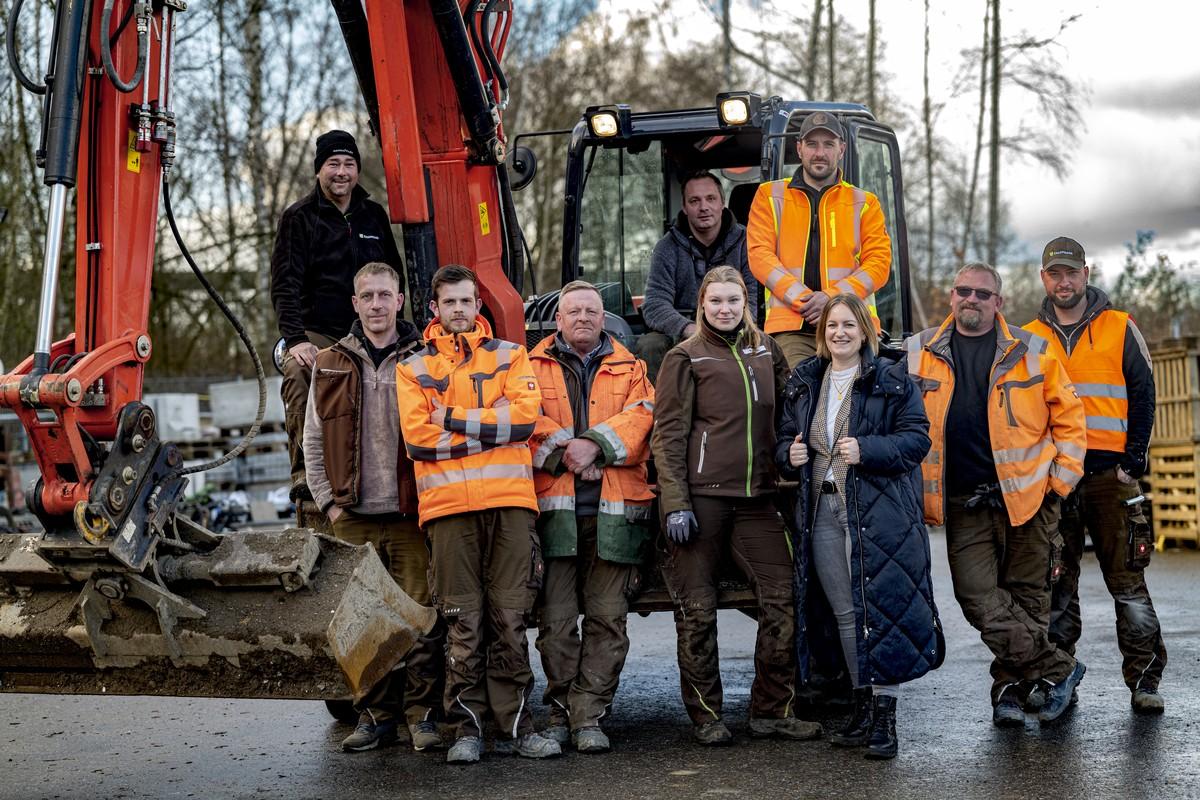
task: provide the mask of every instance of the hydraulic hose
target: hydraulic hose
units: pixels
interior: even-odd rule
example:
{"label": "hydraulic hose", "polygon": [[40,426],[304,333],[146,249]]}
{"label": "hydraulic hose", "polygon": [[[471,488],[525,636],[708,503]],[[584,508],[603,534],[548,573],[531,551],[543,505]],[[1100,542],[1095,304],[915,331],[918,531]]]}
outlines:
{"label": "hydraulic hose", "polygon": [[19,19],[24,0],[14,0],[9,16],[6,32],[6,44],[8,60],[18,82],[27,90],[35,94],[44,95],[47,90],[46,84],[37,84],[26,75],[20,63],[16,50],[16,38]]}
{"label": "hydraulic hose", "polygon": [[[128,82],[123,80],[115,67],[112,57],[112,42],[107,35],[100,35],[101,58],[105,72],[116,89],[123,93],[130,93],[140,84],[144,76],[149,50],[149,25],[145,12],[139,12],[137,27],[138,35],[138,57],[133,76]],[[115,0],[105,0],[102,11],[101,26],[102,34],[106,34],[110,29]]]}
{"label": "hydraulic hose", "polygon": [[220,294],[199,268],[182,239],[172,209],[168,179],[164,173],[162,184],[162,192],[165,214],[177,245],[185,260],[206,292],[234,328],[251,358],[255,369],[258,386],[258,406],[254,423],[235,447],[224,455],[212,461],[191,467],[179,469],[165,477],[162,484],[177,477],[213,469],[227,463],[241,454],[260,431],[266,408],[266,378],[263,366],[255,347],[241,321],[225,302]]}

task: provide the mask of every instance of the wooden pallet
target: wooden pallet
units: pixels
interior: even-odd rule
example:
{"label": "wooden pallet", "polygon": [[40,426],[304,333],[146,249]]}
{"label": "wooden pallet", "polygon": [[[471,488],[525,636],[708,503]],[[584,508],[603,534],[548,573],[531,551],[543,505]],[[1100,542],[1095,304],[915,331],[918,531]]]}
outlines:
{"label": "wooden pallet", "polygon": [[1151,349],[1156,397],[1156,412],[1153,442],[1184,442],[1200,440],[1200,340],[1196,336],[1165,340]]}
{"label": "wooden pallet", "polygon": [[1152,519],[1158,549],[1162,550],[1168,541],[1194,544],[1200,542],[1200,478],[1196,469],[1200,461],[1200,444],[1189,441],[1157,442],[1150,447],[1148,476],[1153,498]]}

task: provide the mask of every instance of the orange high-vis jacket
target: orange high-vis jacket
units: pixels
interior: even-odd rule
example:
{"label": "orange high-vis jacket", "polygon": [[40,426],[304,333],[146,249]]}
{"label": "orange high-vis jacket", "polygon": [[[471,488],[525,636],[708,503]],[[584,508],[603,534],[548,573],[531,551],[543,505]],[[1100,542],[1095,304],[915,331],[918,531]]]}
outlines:
{"label": "orange high-vis jacket", "polygon": [[[427,344],[397,366],[397,393],[402,434],[409,456],[413,459],[418,493],[419,524],[450,515],[508,507],[537,509],[528,439],[536,426],[541,395],[525,348],[493,337],[486,319],[478,316],[474,330],[461,334],[447,333],[435,319],[424,331]],[[444,426],[435,425],[430,418],[439,405],[446,409]]]}
{"label": "orange high-vis jacket", "polygon": [[[1083,407],[1062,364],[1047,352],[1047,341],[1020,328],[1010,328],[1001,315],[996,315],[997,351],[991,371],[986,417],[996,470],[1011,525],[1020,526],[1035,515],[1049,490],[1065,498],[1082,477],[1087,442]],[[945,518],[944,468],[946,448],[954,445],[945,441],[946,420],[954,388],[955,377],[951,349],[954,320],[952,315],[938,328],[929,328],[906,339],[908,371],[921,389],[930,424],[931,449],[922,464],[925,514],[928,523],[942,525]]]}
{"label": "orange high-vis jacket", "polygon": [[1049,343],[1049,350],[1065,367],[1084,406],[1086,418],[1088,449],[1122,453],[1126,451],[1129,414],[1129,403],[1123,364],[1127,330],[1133,325],[1127,313],[1110,308],[1103,311],[1087,323],[1088,346],[1076,346],[1068,356],[1058,335],[1041,319],[1025,324],[1025,329],[1046,339]]}
{"label": "orange high-vis jacket", "polygon": [[643,563],[648,538],[653,494],[648,486],[646,465],[649,455],[649,438],[653,424],[654,390],[646,375],[646,366],[619,342],[609,336],[611,351],[603,356],[586,397],[587,428],[578,431],[570,392],[557,356],[556,335],[542,340],[529,355],[542,392],[542,412],[528,444],[533,455],[534,476],[540,514],[538,524],[545,558],[577,555],[575,475],[561,463],[565,445],[573,438],[589,439],[600,447],[602,469],[600,503],[597,516],[597,552],[601,559],[619,563]]}
{"label": "orange high-vis jacket", "polygon": [[867,301],[874,315],[873,294],[889,280],[892,257],[891,244],[878,198],[873,194],[852,185],[841,178],[821,196],[818,209],[820,256],[820,285],[809,287],[803,283],[812,219],[809,197],[797,182],[804,180],[799,170],[793,179],[766,182],[759,186],[750,209],[747,227],[748,260],[751,271],[769,294],[764,330],[768,333],[800,330],[804,323],[800,312],[801,302],[817,290],[832,295],[850,291]]}

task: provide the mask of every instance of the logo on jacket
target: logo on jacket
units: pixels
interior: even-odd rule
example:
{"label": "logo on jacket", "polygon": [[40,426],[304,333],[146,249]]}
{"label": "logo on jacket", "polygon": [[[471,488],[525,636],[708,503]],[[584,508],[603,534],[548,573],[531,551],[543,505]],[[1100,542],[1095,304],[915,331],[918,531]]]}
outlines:
{"label": "logo on jacket", "polygon": [[364,233],[359,233],[360,239],[375,240],[377,241],[381,239],[381,237],[377,235],[366,234]]}

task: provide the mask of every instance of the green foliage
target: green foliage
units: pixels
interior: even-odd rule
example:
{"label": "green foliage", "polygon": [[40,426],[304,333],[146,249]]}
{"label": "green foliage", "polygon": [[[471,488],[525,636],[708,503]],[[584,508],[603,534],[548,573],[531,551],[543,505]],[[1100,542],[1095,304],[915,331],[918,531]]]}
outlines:
{"label": "green foliage", "polygon": [[1195,261],[1182,266],[1173,264],[1169,253],[1152,251],[1155,234],[1153,230],[1137,230],[1134,241],[1126,243],[1126,255],[1124,263],[1112,287],[1110,295],[1114,305],[1132,314],[1146,339],[1152,341],[1179,336],[1184,331],[1200,330],[1200,284]]}

